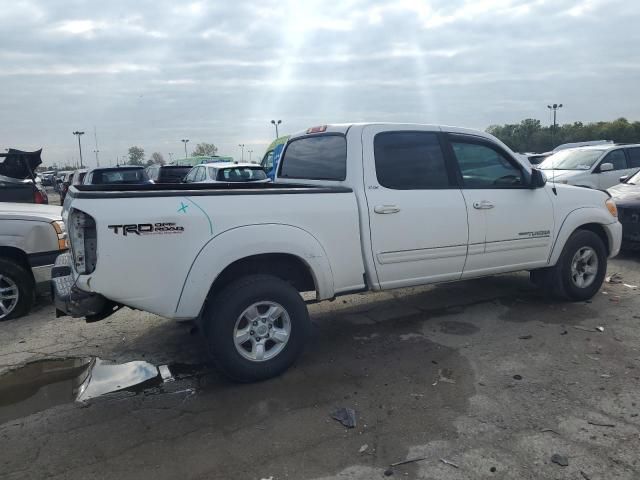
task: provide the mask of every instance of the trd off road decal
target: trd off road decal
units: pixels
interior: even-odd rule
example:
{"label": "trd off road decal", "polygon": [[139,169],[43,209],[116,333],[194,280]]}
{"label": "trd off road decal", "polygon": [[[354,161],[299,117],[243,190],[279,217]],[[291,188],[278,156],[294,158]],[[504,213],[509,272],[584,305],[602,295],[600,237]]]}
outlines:
{"label": "trd off road decal", "polygon": [[129,224],[117,225],[108,225],[108,228],[113,231],[113,234],[127,236],[128,235],[145,235],[168,234],[180,234],[184,232],[184,227],[171,222],[152,223]]}

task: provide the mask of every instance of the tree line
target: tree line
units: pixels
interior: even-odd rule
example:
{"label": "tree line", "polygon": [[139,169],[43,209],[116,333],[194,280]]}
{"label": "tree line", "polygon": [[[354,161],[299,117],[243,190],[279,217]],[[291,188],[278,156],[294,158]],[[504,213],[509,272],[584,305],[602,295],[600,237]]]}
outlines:
{"label": "tree line", "polygon": [[[133,146],[128,149],[128,165],[145,165],[149,166],[154,164],[163,165],[166,163],[162,154],[158,152],[153,152],[148,160],[145,161],[145,153],[144,148],[137,146]],[[195,149],[192,151],[191,156],[211,156],[216,154],[218,149],[214,144],[202,142],[196,145]]]}
{"label": "tree line", "polygon": [[557,125],[554,130],[553,126],[542,126],[540,120],[534,119],[526,119],[517,124],[492,125],[485,130],[498,138],[516,152],[542,152],[549,151],[561,144],[594,140],[609,140],[619,143],[640,143],[640,121],[629,122],[625,117],[609,122],[604,121],[591,123],[575,122],[571,124]]}

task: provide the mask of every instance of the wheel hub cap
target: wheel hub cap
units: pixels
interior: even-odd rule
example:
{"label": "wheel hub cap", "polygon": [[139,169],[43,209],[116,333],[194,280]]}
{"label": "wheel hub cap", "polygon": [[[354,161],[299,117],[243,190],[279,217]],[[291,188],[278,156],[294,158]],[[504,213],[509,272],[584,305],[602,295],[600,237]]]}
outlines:
{"label": "wheel hub cap", "polygon": [[598,258],[594,249],[590,247],[581,247],[575,254],[572,260],[571,267],[571,277],[573,284],[579,288],[586,288],[592,285],[598,272]]}
{"label": "wheel hub cap", "polygon": [[6,276],[0,275],[0,319],[3,319],[9,315],[15,308],[19,300],[19,291],[15,282],[10,278]]}
{"label": "wheel hub cap", "polygon": [[282,352],[288,342],[291,332],[291,323],[289,315],[282,305],[269,301],[260,301],[251,305],[242,312],[236,322],[233,333],[235,347],[239,354],[246,359],[255,362],[262,362],[272,359]]}

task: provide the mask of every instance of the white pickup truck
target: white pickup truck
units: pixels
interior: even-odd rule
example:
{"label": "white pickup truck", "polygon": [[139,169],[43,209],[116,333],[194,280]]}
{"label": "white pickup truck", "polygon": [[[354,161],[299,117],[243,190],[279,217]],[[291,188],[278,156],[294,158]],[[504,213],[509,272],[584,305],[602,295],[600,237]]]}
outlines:
{"label": "white pickup truck", "polygon": [[273,184],[106,186],[77,185],[70,189],[63,210],[71,245],[71,256],[61,257],[54,271],[53,287],[59,312],[98,321],[123,305],[179,320],[198,320],[217,366],[231,378],[241,381],[254,381],[274,376],[286,369],[301,352],[309,329],[309,317],[301,292],[315,292],[317,301],[363,290],[379,290],[452,281],[522,270],[532,271],[532,279],[554,295],[573,301],[591,298],[601,286],[609,257],[617,255],[622,238],[615,205],[605,192],[563,185],[548,185],[544,174],[518,159],[504,144],[486,133],[459,128],[409,124],[352,124],[316,127],[292,136],[287,143]]}

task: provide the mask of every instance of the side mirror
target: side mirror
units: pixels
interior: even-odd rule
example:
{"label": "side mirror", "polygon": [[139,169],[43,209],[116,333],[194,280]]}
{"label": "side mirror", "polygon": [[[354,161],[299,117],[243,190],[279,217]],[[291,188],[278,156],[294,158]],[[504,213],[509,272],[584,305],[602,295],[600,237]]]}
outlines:
{"label": "side mirror", "polygon": [[629,176],[630,175],[627,175],[619,177],[619,181],[620,183],[624,183],[628,180]]}
{"label": "side mirror", "polygon": [[544,187],[547,181],[545,174],[539,169],[533,168],[531,172],[530,184],[530,188],[535,189]]}
{"label": "side mirror", "polygon": [[604,163],[600,165],[600,172],[614,171],[614,167],[612,163]]}

